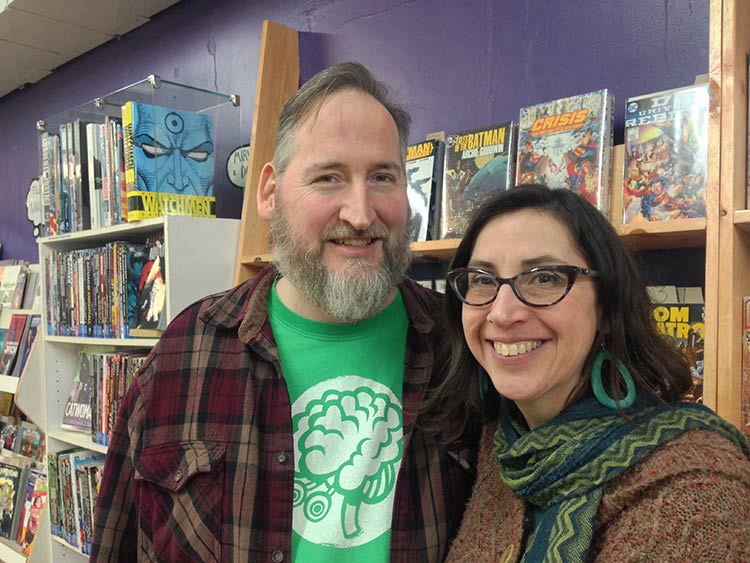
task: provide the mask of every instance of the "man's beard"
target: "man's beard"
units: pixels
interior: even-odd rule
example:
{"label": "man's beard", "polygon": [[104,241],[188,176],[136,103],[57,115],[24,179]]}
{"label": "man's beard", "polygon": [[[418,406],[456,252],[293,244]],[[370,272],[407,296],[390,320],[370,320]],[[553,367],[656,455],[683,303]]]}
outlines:
{"label": "man's beard", "polygon": [[[405,276],[410,263],[409,240],[408,228],[404,228],[398,233],[391,233],[383,226],[360,231],[343,224],[323,234],[315,247],[309,248],[296,236],[282,209],[277,206],[270,224],[270,236],[273,243],[273,260],[279,272],[305,297],[326,314],[340,322],[355,322],[371,317],[387,305],[386,301],[397,285]],[[370,260],[356,259],[347,260],[339,271],[331,272],[327,269],[323,256],[324,241],[353,237],[380,238],[382,242],[383,258],[382,264],[374,270]]]}

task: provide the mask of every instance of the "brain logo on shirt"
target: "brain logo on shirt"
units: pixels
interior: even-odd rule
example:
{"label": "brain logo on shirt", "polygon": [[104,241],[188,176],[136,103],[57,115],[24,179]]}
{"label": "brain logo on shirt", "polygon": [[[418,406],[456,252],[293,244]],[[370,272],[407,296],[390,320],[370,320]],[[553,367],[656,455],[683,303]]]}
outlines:
{"label": "brain logo on shirt", "polygon": [[402,410],[399,402],[388,388],[374,381],[355,376],[345,376],[324,382],[309,389],[293,405],[293,414],[295,451],[294,528],[302,537],[314,543],[345,547],[367,543],[384,532],[389,526],[395,482],[402,455]]}

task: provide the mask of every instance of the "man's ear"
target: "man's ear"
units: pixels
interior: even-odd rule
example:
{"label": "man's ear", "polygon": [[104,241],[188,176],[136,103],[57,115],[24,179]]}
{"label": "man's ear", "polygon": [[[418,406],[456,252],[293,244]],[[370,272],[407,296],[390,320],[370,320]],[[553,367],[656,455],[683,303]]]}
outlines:
{"label": "man's ear", "polygon": [[256,193],[256,203],[259,217],[270,222],[275,207],[276,183],[277,178],[275,168],[271,162],[265,164],[262,169]]}

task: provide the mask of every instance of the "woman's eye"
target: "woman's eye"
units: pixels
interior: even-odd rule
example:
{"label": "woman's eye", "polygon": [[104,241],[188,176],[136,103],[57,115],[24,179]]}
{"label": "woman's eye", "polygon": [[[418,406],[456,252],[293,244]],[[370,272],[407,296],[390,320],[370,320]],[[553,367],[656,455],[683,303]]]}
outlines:
{"label": "woman's eye", "polygon": [[564,282],[564,276],[563,276],[556,272],[548,271],[541,271],[533,274],[532,281],[534,284],[541,285],[557,285]]}
{"label": "woman's eye", "polygon": [[470,278],[470,284],[474,286],[495,286],[495,279],[491,276],[476,274]]}

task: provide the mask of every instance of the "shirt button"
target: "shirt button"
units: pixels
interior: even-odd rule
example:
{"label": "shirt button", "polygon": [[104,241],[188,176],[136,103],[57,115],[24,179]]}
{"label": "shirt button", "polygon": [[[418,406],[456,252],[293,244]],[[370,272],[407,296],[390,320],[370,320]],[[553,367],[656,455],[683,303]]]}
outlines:
{"label": "shirt button", "polygon": [[[288,453],[284,451],[281,452],[280,452],[276,455],[276,459],[279,464],[283,464],[286,463],[289,457]],[[277,552],[280,553],[282,552]],[[283,553],[282,556],[283,558]]]}
{"label": "shirt button", "polygon": [[284,555],[282,551],[280,550],[274,550],[271,557],[274,563],[280,563],[284,560]]}
{"label": "shirt button", "polygon": [[179,482],[182,478],[183,477],[183,473],[181,470],[177,470],[174,475],[174,480],[175,482]]}

